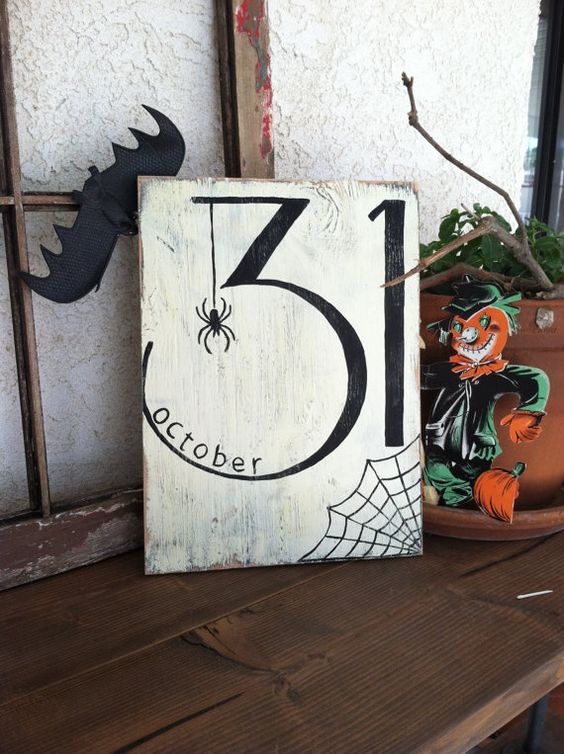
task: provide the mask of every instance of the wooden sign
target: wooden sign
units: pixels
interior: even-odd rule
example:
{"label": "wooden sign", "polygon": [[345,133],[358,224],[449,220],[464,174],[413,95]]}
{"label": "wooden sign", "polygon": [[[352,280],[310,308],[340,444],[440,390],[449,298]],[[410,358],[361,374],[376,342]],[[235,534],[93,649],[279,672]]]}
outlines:
{"label": "wooden sign", "polygon": [[418,554],[421,548],[418,357],[418,283],[415,277],[388,289],[381,286],[417,263],[417,200],[410,185],[348,181],[324,183],[200,179],[196,180],[142,179],[140,202],[143,346],[146,564],[148,573]]}

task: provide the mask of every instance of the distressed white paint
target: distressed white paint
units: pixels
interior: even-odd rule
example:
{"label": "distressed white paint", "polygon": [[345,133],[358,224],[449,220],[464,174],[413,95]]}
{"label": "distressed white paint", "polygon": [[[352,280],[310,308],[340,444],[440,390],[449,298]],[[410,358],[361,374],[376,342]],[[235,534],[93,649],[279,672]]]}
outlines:
{"label": "distressed white paint", "polygon": [[[384,215],[371,223],[367,214],[385,199],[406,201],[405,264],[410,267],[417,258],[417,202],[407,186],[350,182],[324,184],[238,181],[180,181],[155,179],[143,182],[141,196],[143,346],[153,342],[147,373],[146,402],[153,426],[146,419],[144,427],[147,571],[153,573],[222,567],[296,562],[316,545],[328,527],[328,508],[346,499],[360,483],[367,460],[383,458],[402,449],[386,447],[384,436],[384,271]],[[310,202],[268,261],[258,279],[286,281],[315,292],[341,311],[359,335],[366,356],[368,383],[364,406],[349,435],[333,452],[308,469],[275,480],[243,480],[237,475],[271,474],[301,462],[321,446],[337,422],[347,394],[347,371],[342,348],[334,330],[316,308],[290,292],[277,287],[249,285],[220,289],[278,207],[270,204],[213,205],[218,310],[223,296],[233,312],[226,321],[237,338],[228,345],[224,334],[208,339],[211,355],[197,337],[204,324],[195,311],[207,297],[208,312],[213,294],[209,207],[191,202],[193,196],[278,197],[306,198]],[[418,281],[412,277],[406,286],[405,329],[405,446],[419,435],[418,352]],[[217,445],[230,464],[235,455],[244,460],[244,468],[229,469],[235,479],[211,474]],[[408,466],[418,464],[417,442],[407,452]],[[204,453],[203,444],[209,449],[199,469],[187,462]],[[180,458],[156,433],[185,456]],[[384,555],[384,548],[376,548],[370,556]]]}

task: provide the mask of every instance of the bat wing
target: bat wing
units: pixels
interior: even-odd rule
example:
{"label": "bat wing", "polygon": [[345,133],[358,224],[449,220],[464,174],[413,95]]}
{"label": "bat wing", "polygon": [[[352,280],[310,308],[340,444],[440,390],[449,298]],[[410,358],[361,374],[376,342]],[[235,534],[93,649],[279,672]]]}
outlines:
{"label": "bat wing", "polygon": [[69,303],[80,299],[92,290],[100,281],[106,268],[118,238],[116,228],[108,221],[99,208],[83,205],[80,210],[72,227],[54,226],[62,246],[62,252],[58,255],[41,245],[41,250],[50,272],[46,277],[35,276],[29,273],[20,272],[20,276],[34,292],[57,303]]}
{"label": "bat wing", "polygon": [[167,117],[148,106],[144,106],[159,125],[159,134],[149,135],[132,128],[130,130],[139,142],[134,150],[112,143],[116,162],[101,173],[95,168],[90,169],[91,175],[85,183],[82,192],[74,193],[81,206],[72,228],[54,225],[62,247],[62,253],[56,254],[42,246],[41,251],[49,269],[49,274],[41,278],[21,271],[20,276],[33,291],[57,303],[70,303],[83,297],[99,284],[107,266],[119,235],[136,233],[137,181],[138,176],[176,175],[182,164],[185,153],[184,141],[179,131]]}
{"label": "bat wing", "polygon": [[185,146],[183,138],[176,126],[164,114],[146,105],[142,106],[153,117],[159,127],[159,132],[155,135],[150,135],[133,128],[129,129],[138,142],[138,148],[131,149],[112,143],[115,159],[115,163],[101,173],[102,182],[107,191],[116,199],[128,215],[137,211],[137,177],[142,176],[173,176],[177,174],[183,162],[185,154]]}

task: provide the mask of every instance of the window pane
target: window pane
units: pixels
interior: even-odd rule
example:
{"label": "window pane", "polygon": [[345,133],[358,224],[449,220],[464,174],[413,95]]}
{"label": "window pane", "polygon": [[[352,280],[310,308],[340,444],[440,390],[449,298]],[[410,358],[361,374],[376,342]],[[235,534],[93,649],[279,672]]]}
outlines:
{"label": "window pane", "polygon": [[25,458],[14,346],[10,303],[3,234],[0,234],[0,349],[1,356],[0,361],[0,519],[25,511],[29,507]]}
{"label": "window pane", "polygon": [[527,146],[524,161],[524,177],[521,191],[520,206],[521,214],[526,218],[530,217],[532,209],[533,194],[539,135],[543,78],[548,32],[548,17],[541,6],[541,13],[539,17],[538,32],[534,53],[529,102],[528,117]]}
{"label": "window pane", "polygon": [[551,201],[549,219],[549,224],[557,229],[559,233],[564,233],[564,88],[562,88],[560,98],[560,104],[554,167],[552,187],[551,190]]}
{"label": "window pane", "polygon": [[[67,502],[108,490],[140,486],[142,478],[141,425],[140,324],[136,240],[122,239],[117,245],[99,291],[73,304],[55,304],[34,294],[34,306],[51,494],[54,502]],[[75,213],[27,213],[27,227],[31,269],[34,274],[45,275],[48,271],[39,251],[40,242],[56,253],[61,247],[51,224],[72,225]]]}
{"label": "window pane", "polygon": [[[141,106],[142,102],[161,110],[175,122],[186,140],[187,152],[181,175],[223,175],[222,140],[213,4],[207,0],[118,3],[114,0],[30,3],[8,0],[11,25],[15,92],[24,189],[28,191],[81,190],[92,163],[102,170],[114,161],[110,141],[137,146],[127,127],[132,126],[154,134],[157,125]],[[34,294],[34,304],[51,489],[54,501],[58,503],[114,489],[140,485],[142,476],[139,302],[136,241],[119,241],[99,291],[74,304],[55,305]],[[73,224],[73,213],[53,215],[28,213],[27,222],[32,270],[41,274],[48,272],[39,251],[40,242],[57,253],[61,247],[51,227],[53,220],[67,226]]]}
{"label": "window pane", "polygon": [[24,189],[30,191],[65,191],[82,188],[88,166],[95,163],[101,170],[113,161],[110,140],[135,146],[135,142],[127,130],[128,126],[150,130],[155,128],[154,120],[140,107],[145,103],[163,112],[173,120],[184,136],[187,146],[184,175],[223,175],[222,140],[213,3],[205,0],[118,3],[114,0],[27,2],[8,0],[11,29],[15,95]]}

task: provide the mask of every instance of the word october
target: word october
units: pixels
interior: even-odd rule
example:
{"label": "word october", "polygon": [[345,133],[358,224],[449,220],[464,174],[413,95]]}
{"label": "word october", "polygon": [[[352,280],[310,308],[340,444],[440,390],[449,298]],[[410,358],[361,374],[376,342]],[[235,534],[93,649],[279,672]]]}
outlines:
{"label": "word october", "polygon": [[[197,460],[204,463],[214,470],[222,470],[232,469],[235,473],[243,474],[247,471],[245,459],[237,455],[231,459],[223,452],[219,443],[211,451],[207,444],[203,443],[196,444],[191,432],[186,433],[181,422],[175,421],[170,421],[170,411],[165,407],[161,407],[153,412],[152,417],[156,425],[163,426],[167,437],[171,440],[181,453],[188,454],[190,451]],[[258,462],[263,460],[259,457],[253,457],[251,461],[252,474],[256,475]]]}

